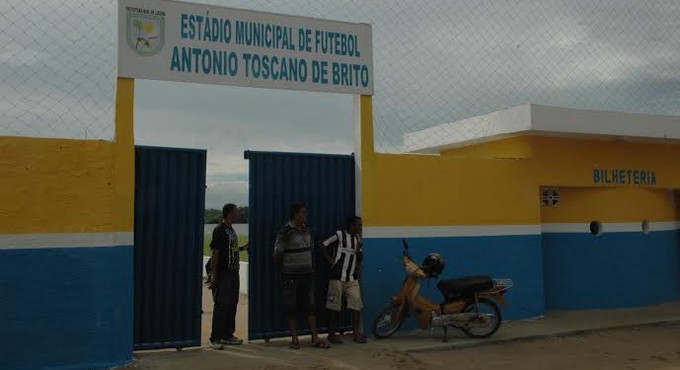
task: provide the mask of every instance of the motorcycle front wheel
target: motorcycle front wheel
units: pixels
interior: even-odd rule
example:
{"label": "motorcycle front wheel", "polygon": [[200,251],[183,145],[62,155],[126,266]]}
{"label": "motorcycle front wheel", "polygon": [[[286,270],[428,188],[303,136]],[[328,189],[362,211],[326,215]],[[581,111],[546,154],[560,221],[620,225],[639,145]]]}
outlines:
{"label": "motorcycle front wheel", "polygon": [[484,315],[488,318],[489,322],[487,325],[481,326],[468,326],[461,328],[465,334],[473,338],[487,338],[494,334],[500,327],[502,320],[500,311],[496,303],[487,299],[480,299],[478,304],[470,303],[464,308],[463,312],[470,313],[475,312]]}
{"label": "motorcycle front wheel", "polygon": [[399,306],[391,305],[381,311],[374,321],[372,327],[372,333],[375,338],[380,339],[388,338],[398,331],[404,320],[403,316],[400,317]]}

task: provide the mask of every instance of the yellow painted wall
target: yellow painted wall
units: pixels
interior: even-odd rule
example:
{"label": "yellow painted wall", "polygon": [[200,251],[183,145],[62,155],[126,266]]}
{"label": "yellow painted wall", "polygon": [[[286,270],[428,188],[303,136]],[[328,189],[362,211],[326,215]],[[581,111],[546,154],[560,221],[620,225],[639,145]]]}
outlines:
{"label": "yellow painted wall", "polygon": [[572,186],[617,186],[615,185],[597,185],[592,182],[592,169],[646,169],[655,171],[658,182],[656,187],[665,188],[680,188],[680,175],[678,171],[680,163],[680,143],[649,143],[616,141],[612,139],[577,138],[531,135],[506,138],[444,151],[441,156],[454,157],[466,160],[472,158],[497,159],[515,158],[528,160],[527,165],[533,169],[538,184]]}
{"label": "yellow painted wall", "polygon": [[595,220],[602,222],[640,222],[645,219],[650,222],[671,221],[677,220],[676,208],[673,191],[661,189],[626,187],[601,187],[597,188],[559,188],[560,204],[556,207],[541,207],[542,223],[564,223],[589,222]]}
{"label": "yellow painted wall", "polygon": [[592,175],[593,169],[647,169],[656,171],[657,183],[656,188],[680,189],[680,145],[676,144],[619,142],[611,140],[602,140],[547,137],[531,137],[534,155],[531,161],[531,165],[534,170],[537,184],[546,185],[579,186],[593,186]]}
{"label": "yellow painted wall", "polygon": [[[499,160],[465,159],[430,156],[377,154],[371,160],[363,162],[363,213],[367,226],[405,226],[499,224],[525,224],[538,223],[540,219],[538,190],[531,181],[529,169],[521,160]],[[508,214],[514,215],[509,219]]]}
{"label": "yellow painted wall", "polygon": [[132,231],[134,219],[134,144],[132,124],[133,81],[128,79],[119,79],[117,94],[116,142],[15,137],[0,137],[0,175],[2,185],[0,193],[0,234],[43,233],[59,233]]}
{"label": "yellow painted wall", "polygon": [[[591,140],[570,138],[535,136],[521,136],[502,139],[494,142],[449,150],[439,156],[378,154],[362,143],[362,211],[366,226],[508,225],[536,224],[541,223],[540,186],[593,187],[617,187],[593,183],[593,169],[635,169],[656,171],[657,189],[680,189],[680,145],[672,144],[619,142],[611,140]],[[622,199],[640,204],[640,210],[648,210],[650,221],[674,220],[676,216],[670,214],[658,192],[634,192],[625,189],[644,188],[637,185],[626,185],[623,189],[602,195],[599,201],[611,205],[603,215],[602,221],[621,222],[640,219],[637,214],[628,213],[619,206]],[[362,135],[366,131],[372,132],[372,119],[362,114]],[[361,100],[365,107],[370,101]]]}

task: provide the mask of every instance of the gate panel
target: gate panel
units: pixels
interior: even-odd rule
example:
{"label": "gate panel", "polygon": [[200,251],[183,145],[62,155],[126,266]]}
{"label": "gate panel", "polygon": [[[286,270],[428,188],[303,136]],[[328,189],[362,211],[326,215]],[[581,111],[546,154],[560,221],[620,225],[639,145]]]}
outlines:
{"label": "gate panel", "polygon": [[[315,245],[344,225],[346,218],[355,214],[355,171],[353,155],[334,155],[258,152],[245,152],[245,158],[249,160],[250,177],[249,264],[249,340],[289,336],[286,320],[282,311],[280,288],[280,267],[275,264],[272,258],[274,242],[279,229],[288,221],[289,206],[295,201],[305,202],[309,209],[309,224],[315,237]],[[317,279],[316,299],[318,324],[321,332],[327,324],[325,305],[329,270],[320,252],[315,254]],[[304,319],[300,318],[299,327],[302,334],[309,333]],[[346,313],[341,324],[343,329],[349,329],[349,318]]]}
{"label": "gate panel", "polygon": [[201,345],[202,269],[203,228],[205,196],[206,151],[198,150],[136,146],[135,151],[135,211],[134,246],[135,285],[134,300],[134,349],[178,348]]}

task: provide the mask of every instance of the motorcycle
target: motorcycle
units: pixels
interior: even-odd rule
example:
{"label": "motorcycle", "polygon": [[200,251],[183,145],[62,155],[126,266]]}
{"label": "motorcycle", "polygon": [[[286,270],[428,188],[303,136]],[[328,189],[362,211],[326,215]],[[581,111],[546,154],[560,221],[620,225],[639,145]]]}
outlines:
{"label": "motorcycle", "polygon": [[372,332],[373,336],[379,339],[388,338],[398,331],[407,316],[412,315],[416,318],[421,328],[432,331],[434,327],[442,327],[444,332],[443,342],[448,342],[448,328],[462,330],[467,336],[475,338],[485,338],[494,334],[500,328],[502,317],[497,302],[504,306],[508,305],[503,295],[514,285],[511,279],[492,279],[487,276],[471,276],[460,278],[440,281],[437,286],[444,298],[444,302],[440,304],[434,303],[419,295],[420,280],[427,278],[436,277],[426,272],[424,268],[411,259],[408,250],[409,246],[405,238],[403,242],[404,250],[402,262],[407,275],[403,282],[399,293],[391,298],[391,302],[376,318],[373,323]]}

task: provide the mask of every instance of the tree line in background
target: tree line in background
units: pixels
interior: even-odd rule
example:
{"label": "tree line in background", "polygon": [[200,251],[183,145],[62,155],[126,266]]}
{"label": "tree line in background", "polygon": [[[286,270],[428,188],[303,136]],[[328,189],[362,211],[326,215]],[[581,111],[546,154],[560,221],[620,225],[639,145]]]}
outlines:
{"label": "tree line in background", "polygon": [[[210,208],[205,210],[205,224],[217,224],[222,222],[222,210]],[[249,207],[237,207],[237,214],[234,223],[237,224],[247,224],[249,217]]]}

